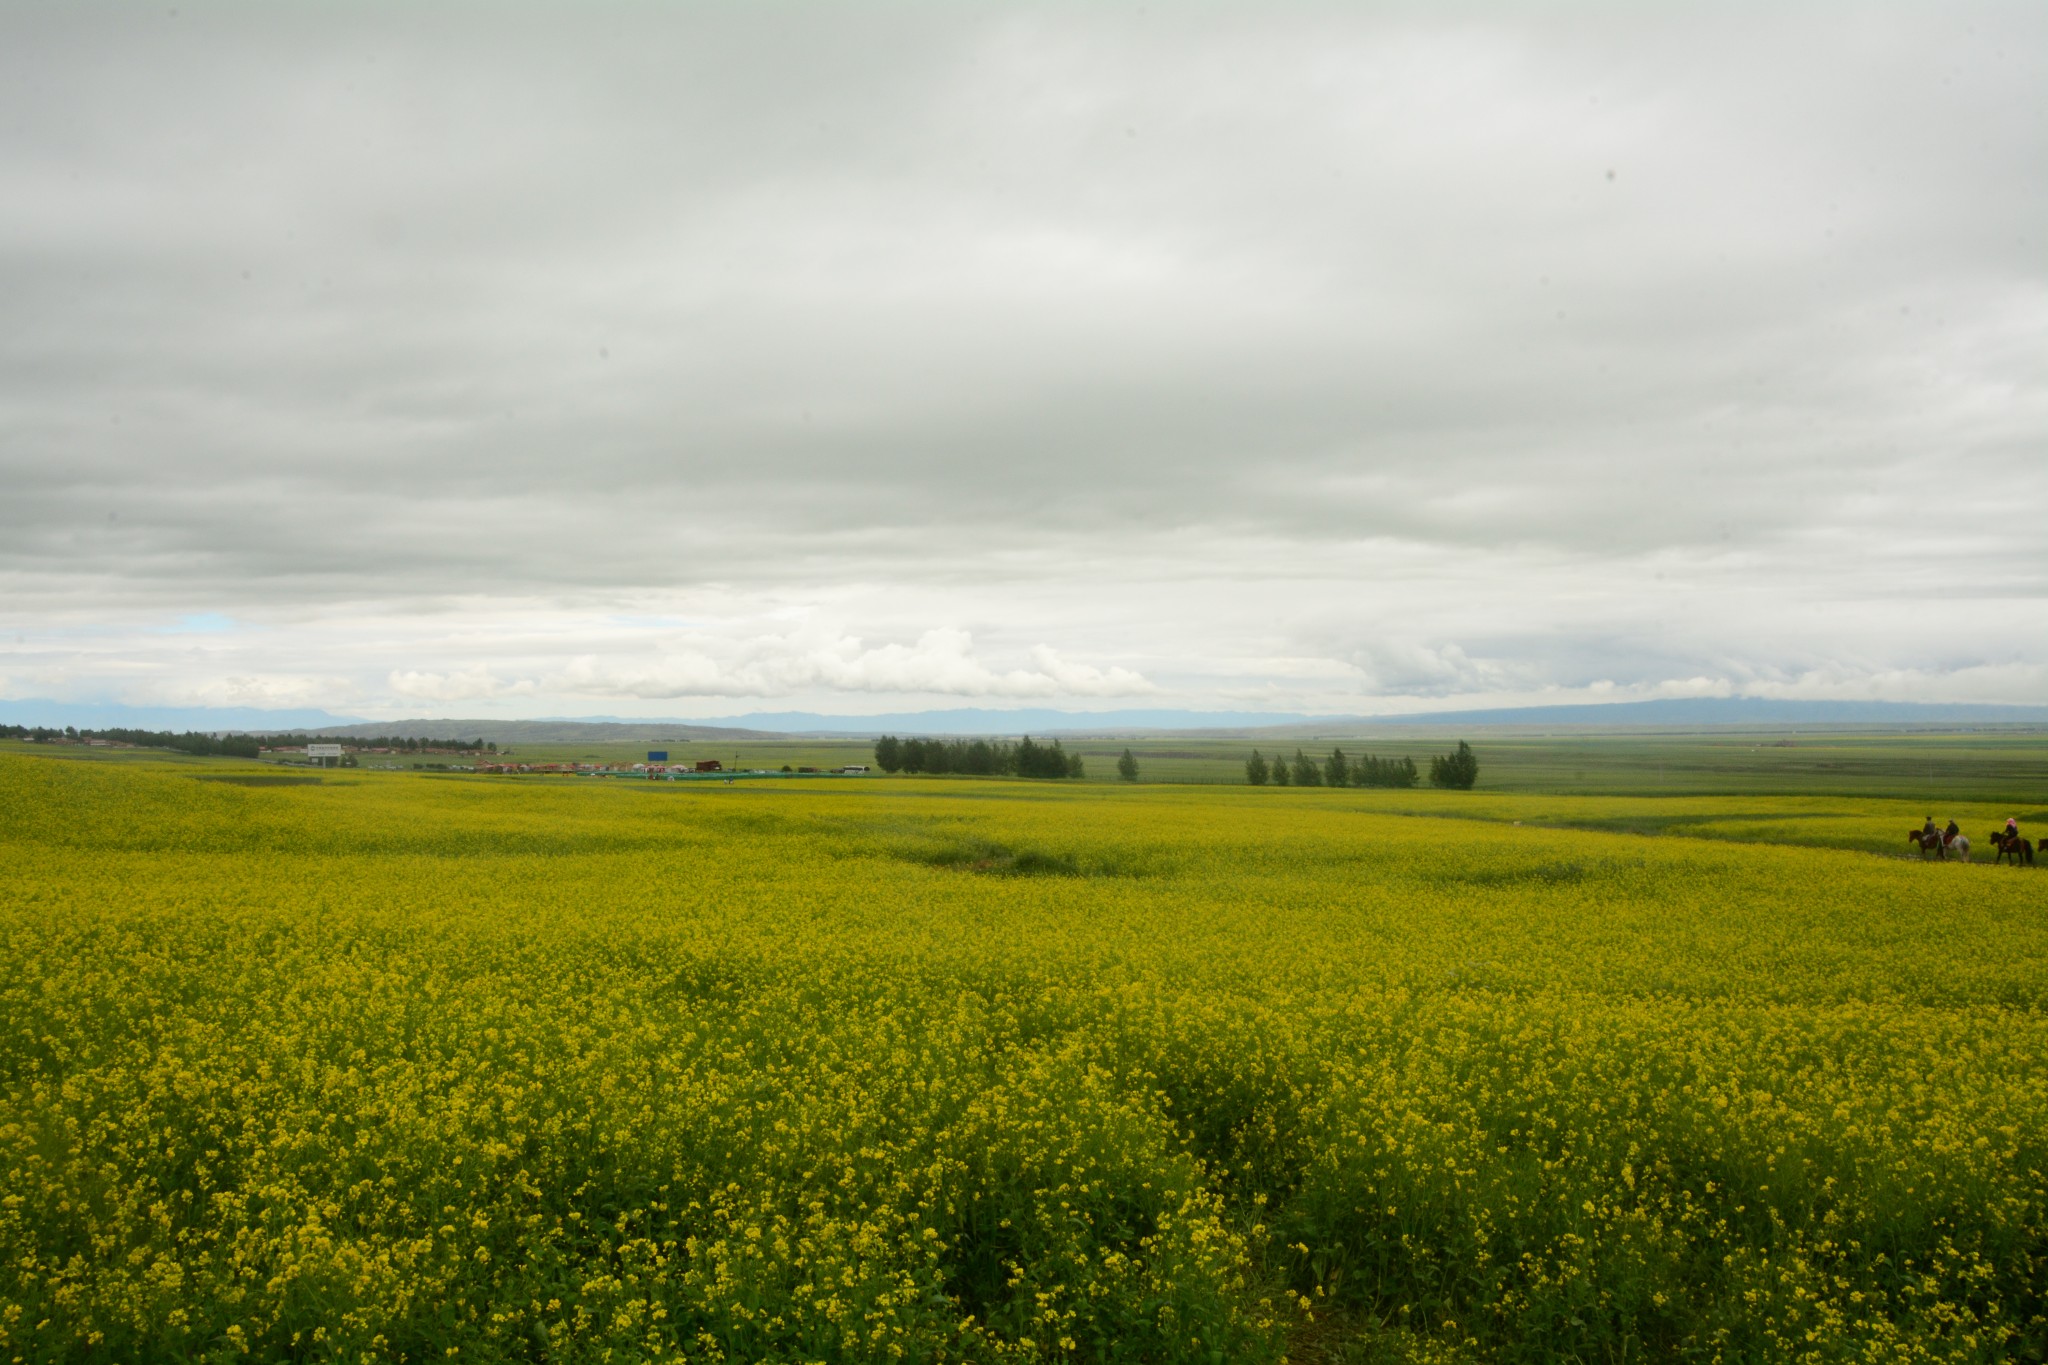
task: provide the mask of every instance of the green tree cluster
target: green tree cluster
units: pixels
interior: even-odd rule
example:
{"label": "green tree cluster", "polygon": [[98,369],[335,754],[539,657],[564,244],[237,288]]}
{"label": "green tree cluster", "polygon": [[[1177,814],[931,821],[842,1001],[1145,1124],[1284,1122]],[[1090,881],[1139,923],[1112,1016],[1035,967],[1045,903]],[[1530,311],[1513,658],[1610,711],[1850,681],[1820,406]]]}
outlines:
{"label": "green tree cluster", "polygon": [[12,738],[35,742],[63,740],[75,736],[77,731],[64,728],[13,725],[0,725],[0,738]]}
{"label": "green tree cluster", "polygon": [[1136,782],[1139,775],[1139,764],[1131,749],[1127,747],[1118,760],[1117,765],[1118,774],[1121,779],[1128,782]]}
{"label": "green tree cluster", "polygon": [[1436,757],[1431,760],[1430,779],[1432,785],[1439,788],[1469,790],[1475,785],[1478,772],[1478,764],[1475,755],[1467,742],[1461,740],[1451,754]]}
{"label": "green tree cluster", "polygon": [[219,736],[197,732],[158,732],[122,727],[81,730],[72,727],[56,728],[0,725],[0,736],[40,741],[101,739],[141,747],[161,748],[194,755],[257,758],[260,740],[252,736],[231,735]]}
{"label": "green tree cluster", "polygon": [[1412,757],[1385,758],[1366,754],[1352,765],[1352,785],[1361,787],[1402,789],[1416,787],[1420,778],[1420,771]]}
{"label": "green tree cluster", "polygon": [[[403,736],[379,736],[341,741],[352,747],[360,749],[379,748],[402,752],[434,752],[495,753],[497,749],[495,742],[487,743],[480,738],[474,740],[440,739]],[[304,743],[307,737],[302,735],[276,736],[269,742],[291,744]]]}
{"label": "green tree cluster", "polygon": [[1280,754],[1269,759],[1255,749],[1246,763],[1246,780],[1250,785],[1412,788],[1418,784],[1420,771],[1412,758],[1382,758],[1371,755],[1351,759],[1339,747],[1320,763],[1298,748],[1292,759]]}
{"label": "green tree cluster", "polygon": [[1081,755],[1066,752],[1058,739],[1042,745],[1027,735],[1014,744],[997,739],[949,739],[883,736],[874,747],[875,764],[886,772],[1044,778],[1080,778],[1086,775]]}

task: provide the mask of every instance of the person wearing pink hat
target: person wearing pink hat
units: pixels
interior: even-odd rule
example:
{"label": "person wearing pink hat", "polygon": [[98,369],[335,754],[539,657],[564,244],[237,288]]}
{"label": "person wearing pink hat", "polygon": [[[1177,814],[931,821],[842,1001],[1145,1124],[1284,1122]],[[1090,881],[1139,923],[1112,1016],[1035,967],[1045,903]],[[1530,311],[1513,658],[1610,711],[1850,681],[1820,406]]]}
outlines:
{"label": "person wearing pink hat", "polygon": [[[2016,817],[2009,817],[2003,830],[1995,837],[1999,850],[1999,861],[2010,859],[2016,865],[2023,863],[2031,866],[2034,862],[2034,845],[2020,834]],[[2048,841],[2044,841],[2044,846],[2048,846]]]}

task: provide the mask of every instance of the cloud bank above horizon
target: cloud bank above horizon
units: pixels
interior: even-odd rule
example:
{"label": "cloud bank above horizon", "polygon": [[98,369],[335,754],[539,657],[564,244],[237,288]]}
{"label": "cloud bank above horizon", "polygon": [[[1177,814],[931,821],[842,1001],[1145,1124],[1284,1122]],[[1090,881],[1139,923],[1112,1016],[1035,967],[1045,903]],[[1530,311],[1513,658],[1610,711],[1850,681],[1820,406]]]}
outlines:
{"label": "cloud bank above horizon", "polygon": [[0,32],[0,697],[328,709],[364,715],[732,714],[774,705],[840,714],[969,703],[1382,713],[1444,706],[1706,695],[2024,703],[2048,700],[2048,182],[2048,9],[2015,4],[1776,13],[1589,6],[1528,17],[1459,9],[465,9],[9,7]]}

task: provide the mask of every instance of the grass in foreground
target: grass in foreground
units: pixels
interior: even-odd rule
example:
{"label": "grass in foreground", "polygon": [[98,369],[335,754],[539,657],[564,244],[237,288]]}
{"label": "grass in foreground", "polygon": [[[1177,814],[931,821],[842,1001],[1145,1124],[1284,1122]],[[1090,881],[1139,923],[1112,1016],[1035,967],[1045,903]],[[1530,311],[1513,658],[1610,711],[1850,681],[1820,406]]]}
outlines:
{"label": "grass in foreground", "polygon": [[1843,851],[1514,825],[1502,797],[1433,795],[1432,818],[1392,814],[1388,794],[891,782],[652,789],[360,775],[307,787],[195,782],[191,768],[0,759],[0,1136],[0,1351],[25,1360],[252,1359],[1135,1360],[1388,1359],[2040,1360],[2048,1241],[2048,939],[2039,874],[1923,866]]}

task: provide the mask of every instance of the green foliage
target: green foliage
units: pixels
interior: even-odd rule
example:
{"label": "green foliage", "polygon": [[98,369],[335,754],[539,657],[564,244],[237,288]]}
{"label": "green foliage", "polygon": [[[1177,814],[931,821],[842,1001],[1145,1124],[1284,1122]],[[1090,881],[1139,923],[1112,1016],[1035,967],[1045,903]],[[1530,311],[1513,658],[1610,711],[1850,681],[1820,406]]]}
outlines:
{"label": "green foliage", "polygon": [[1411,757],[1383,759],[1369,754],[1353,762],[1351,766],[1351,780],[1354,786],[1382,789],[1402,789],[1415,787],[1419,779],[1419,770]]}
{"label": "green foliage", "polygon": [[1255,749],[1245,765],[1246,780],[1250,785],[1317,786],[1399,789],[1416,787],[1420,774],[1412,758],[1381,758],[1368,754],[1352,759],[1339,748],[1320,764],[1298,749],[1291,762],[1283,756],[1270,763]]}
{"label": "green foliage", "polygon": [[1118,759],[1117,768],[1119,777],[1126,782],[1135,782],[1140,774],[1138,761],[1130,748],[1126,747]]}
{"label": "green foliage", "polygon": [[0,737],[48,742],[57,740],[80,741],[98,739],[139,747],[165,749],[196,756],[258,757],[259,740],[248,736],[218,736],[195,732],[175,733],[116,727],[80,731],[72,727],[57,728],[36,726],[0,725]]}
{"label": "green foliage", "polygon": [[1452,753],[1431,759],[1430,780],[1432,786],[1446,789],[1471,790],[1475,784],[1479,769],[1476,757],[1467,742],[1460,740]]}
{"label": "green foliage", "polygon": [[[388,749],[403,752],[495,753],[497,747],[495,742],[487,743],[481,739],[432,738],[415,735],[392,735],[330,740],[354,749]],[[303,733],[265,737],[264,743],[275,746],[306,743],[309,737]]]}
{"label": "green foliage", "polygon": [[885,772],[935,775],[1014,776],[1037,778],[1085,778],[1085,768],[1081,755],[1067,752],[1058,739],[1042,745],[1027,735],[1014,744],[999,740],[981,739],[898,738],[884,735],[874,746],[875,764]]}

